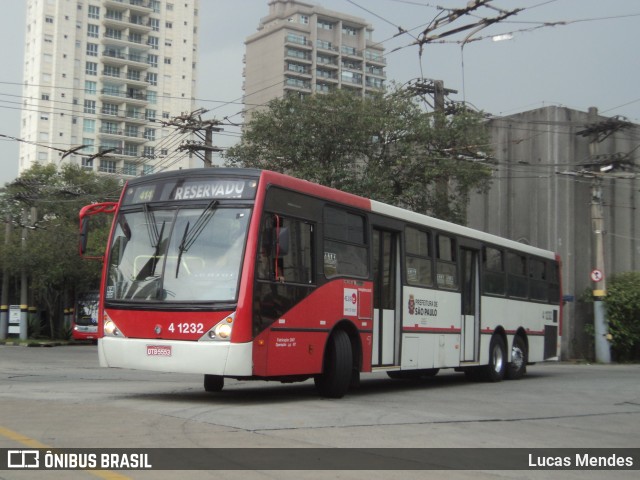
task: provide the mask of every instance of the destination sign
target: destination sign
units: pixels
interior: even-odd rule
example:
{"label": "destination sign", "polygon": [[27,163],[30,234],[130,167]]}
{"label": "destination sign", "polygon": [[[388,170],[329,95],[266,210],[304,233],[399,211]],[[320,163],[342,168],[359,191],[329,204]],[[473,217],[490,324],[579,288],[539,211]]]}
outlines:
{"label": "destination sign", "polygon": [[145,184],[137,186],[133,185],[127,190],[124,200],[124,204],[135,204],[160,201],[176,201],[226,199],[254,199],[258,182],[254,179],[199,178],[197,179],[189,179],[171,180],[156,184]]}

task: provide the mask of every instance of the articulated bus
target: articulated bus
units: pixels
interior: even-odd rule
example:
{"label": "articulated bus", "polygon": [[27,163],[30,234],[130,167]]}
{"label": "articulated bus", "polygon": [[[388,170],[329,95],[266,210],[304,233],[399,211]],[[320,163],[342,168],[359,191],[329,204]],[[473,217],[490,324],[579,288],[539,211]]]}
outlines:
{"label": "articulated bus", "polygon": [[558,358],[562,322],[560,260],[554,253],[274,172],[248,169],[204,168],[159,173],[129,180],[118,203],[91,204],[81,210],[81,252],[86,244],[88,219],[101,212],[115,214],[105,255],[99,309],[99,360],[101,366],[203,374],[205,391],[221,391],[225,378],[297,381],[313,378],[320,396],[341,398],[364,372],[385,371],[391,378],[419,378],[433,375],[443,368],[454,368],[471,378],[493,381],[524,376],[528,364]]}

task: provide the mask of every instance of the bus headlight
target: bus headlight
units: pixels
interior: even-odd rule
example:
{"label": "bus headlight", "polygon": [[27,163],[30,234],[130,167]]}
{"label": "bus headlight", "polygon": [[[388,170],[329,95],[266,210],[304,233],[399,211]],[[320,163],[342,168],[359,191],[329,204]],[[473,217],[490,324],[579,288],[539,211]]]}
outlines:
{"label": "bus headlight", "polygon": [[209,333],[210,338],[216,340],[223,340],[221,341],[229,340],[232,332],[233,318],[231,315],[222,321],[217,324]]}
{"label": "bus headlight", "polygon": [[104,328],[104,335],[107,336],[121,336],[121,333],[114,322],[110,319],[107,317],[105,317]]}

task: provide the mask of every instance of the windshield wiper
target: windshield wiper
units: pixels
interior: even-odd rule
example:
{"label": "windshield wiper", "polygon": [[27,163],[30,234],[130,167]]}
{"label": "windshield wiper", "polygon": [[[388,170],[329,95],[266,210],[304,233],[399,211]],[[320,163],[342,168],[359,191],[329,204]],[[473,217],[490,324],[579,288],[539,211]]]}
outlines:
{"label": "windshield wiper", "polygon": [[179,251],[177,261],[175,277],[178,278],[182,254],[192,246],[209,222],[215,213],[215,208],[219,202],[216,200],[212,200],[207,206],[195,222],[192,230],[189,230],[190,222],[187,222],[179,247]]}
{"label": "windshield wiper", "polygon": [[157,235],[156,243],[151,245],[154,247],[154,253],[145,265],[141,268],[136,277],[138,280],[141,279],[151,277],[155,271],[157,265],[160,259],[160,255],[161,245],[162,238],[165,227],[166,221],[163,221],[160,231]]}
{"label": "windshield wiper", "polygon": [[157,226],[155,220],[155,216],[153,212],[149,209],[148,204],[144,203],[143,206],[143,212],[145,217],[148,234],[152,247],[156,248],[160,241],[161,235],[158,231]]}

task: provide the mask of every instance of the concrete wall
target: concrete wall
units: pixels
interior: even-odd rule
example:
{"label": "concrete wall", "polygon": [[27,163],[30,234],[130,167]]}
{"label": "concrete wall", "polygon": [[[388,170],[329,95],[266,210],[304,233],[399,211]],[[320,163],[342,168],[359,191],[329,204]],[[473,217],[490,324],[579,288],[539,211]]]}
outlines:
{"label": "concrete wall", "polygon": [[[585,325],[592,322],[592,305],[578,300],[584,293],[593,289],[589,276],[592,269],[591,178],[569,174],[581,170],[580,164],[590,160],[589,137],[577,134],[589,123],[587,113],[562,107],[546,107],[490,121],[493,153],[497,161],[492,188],[488,193],[472,195],[468,213],[468,226],[559,253],[563,261],[563,280],[564,294],[573,296],[576,300],[565,304],[562,345],[564,358],[593,358],[592,342],[584,332]],[[605,238],[605,275],[640,269],[640,179],[620,178],[616,173],[603,174],[602,192],[606,233]],[[634,125],[610,136],[598,144],[598,154],[629,153],[637,171],[640,164],[638,144],[640,126]]]}

